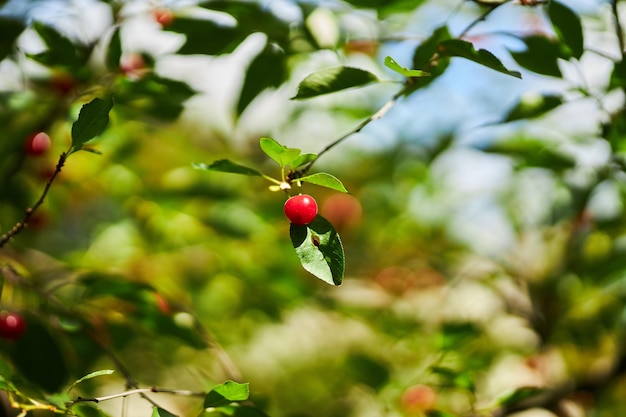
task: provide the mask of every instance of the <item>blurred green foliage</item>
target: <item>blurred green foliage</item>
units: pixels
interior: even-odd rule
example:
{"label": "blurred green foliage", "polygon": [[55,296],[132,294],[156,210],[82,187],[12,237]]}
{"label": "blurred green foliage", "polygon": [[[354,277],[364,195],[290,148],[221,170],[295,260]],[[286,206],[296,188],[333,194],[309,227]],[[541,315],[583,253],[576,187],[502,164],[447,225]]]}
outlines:
{"label": "blurred green foliage", "polygon": [[[421,1],[275,2],[221,1],[168,3],[95,1],[101,14],[90,20],[78,1],[65,17],[91,36],[79,36],[54,17],[56,1],[28,1],[26,9],[0,1],[0,197],[0,309],[20,312],[28,323],[26,335],[17,341],[0,340],[0,403],[5,414],[102,416],[106,415],[353,416],[501,416],[538,409],[557,416],[614,416],[626,413],[625,284],[625,116],[624,38],[620,0],[579,9],[564,2],[447,2]],[[321,213],[341,235],[346,258],[344,283],[337,288],[314,278],[301,268],[283,212],[284,193],[270,191],[262,178],[194,169],[226,158],[265,172],[277,169],[257,145],[263,136],[319,156],[306,170],[330,172],[344,183],[350,195],[307,183],[303,189],[317,198]],[[430,99],[429,92],[466,91],[481,79],[486,92],[468,98],[469,108],[492,97],[495,104],[464,130],[461,117],[452,128],[425,119],[425,131],[411,124],[428,116],[425,106],[445,115],[462,111],[451,101]],[[51,136],[51,149],[36,157],[24,146],[30,134],[42,131]],[[320,83],[301,100],[291,101],[312,73]],[[29,226],[11,232],[25,218]]]}

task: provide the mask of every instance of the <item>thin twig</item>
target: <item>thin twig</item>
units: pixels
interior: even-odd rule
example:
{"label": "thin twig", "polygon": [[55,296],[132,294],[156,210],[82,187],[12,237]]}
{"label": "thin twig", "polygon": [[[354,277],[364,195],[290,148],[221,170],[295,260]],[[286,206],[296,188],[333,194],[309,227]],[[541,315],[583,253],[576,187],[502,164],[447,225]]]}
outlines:
{"label": "thin twig", "polygon": [[622,59],[626,59],[626,48],[624,36],[624,31],[619,15],[618,4],[618,0],[612,0],[611,5],[614,22],[616,35],[618,39],[618,43]]}
{"label": "thin twig", "polygon": [[205,392],[192,391],[188,390],[168,389],[154,387],[149,388],[138,388],[118,393],[100,397],[95,397],[87,398],[79,397],[75,400],[71,401],[66,405],[71,405],[83,402],[91,402],[98,403],[114,399],[127,397],[128,396],[138,394],[143,396],[148,393],[162,393],[181,396],[200,397],[206,396]]}
{"label": "thin twig", "polygon": [[[393,107],[399,98],[414,88],[413,79],[407,79],[403,87],[375,113],[364,120],[353,129],[336,139],[320,151],[315,159],[310,162],[296,173],[302,175],[308,172],[319,158],[327,152],[353,135],[358,133],[373,121],[381,118]],[[457,37],[459,39],[466,35],[475,25],[484,20],[494,11],[500,6],[512,0],[506,0],[503,2],[492,6],[477,18],[462,31]],[[434,62],[439,58],[439,54],[435,53],[428,62]]]}
{"label": "thin twig", "polygon": [[22,231],[28,224],[31,218],[36,211],[43,203],[53,182],[60,173],[67,159],[68,155],[65,151],[60,156],[54,171],[50,178],[48,180],[40,197],[32,207],[26,209],[23,218],[21,222],[16,223],[14,227],[0,237],[0,249],[7,243],[16,235]]}

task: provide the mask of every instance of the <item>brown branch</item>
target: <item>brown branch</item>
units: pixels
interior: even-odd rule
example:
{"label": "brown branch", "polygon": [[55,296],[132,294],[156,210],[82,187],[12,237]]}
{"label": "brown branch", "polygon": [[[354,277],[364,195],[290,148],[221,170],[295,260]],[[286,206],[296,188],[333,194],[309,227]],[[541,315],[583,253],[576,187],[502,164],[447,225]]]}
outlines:
{"label": "brown branch", "polygon": [[60,156],[54,172],[48,180],[40,197],[32,207],[26,209],[22,221],[17,223],[7,232],[0,237],[0,249],[4,246],[16,235],[26,228],[31,218],[36,211],[43,203],[53,182],[60,173],[67,159],[68,155],[65,151]]}

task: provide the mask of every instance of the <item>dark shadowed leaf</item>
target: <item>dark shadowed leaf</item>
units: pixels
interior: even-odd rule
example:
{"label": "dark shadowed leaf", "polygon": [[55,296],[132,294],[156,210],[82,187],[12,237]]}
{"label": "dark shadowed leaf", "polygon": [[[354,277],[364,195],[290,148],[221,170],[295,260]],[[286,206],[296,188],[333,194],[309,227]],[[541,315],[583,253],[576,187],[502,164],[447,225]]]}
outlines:
{"label": "dark shadowed leaf", "polygon": [[122,50],[120,34],[120,28],[121,27],[117,26],[114,31],[111,37],[106,54],[105,62],[109,70],[113,71],[117,71],[119,67],[120,63],[120,59],[122,54]]}
{"label": "dark shadowed leaf", "polygon": [[9,347],[10,351],[9,355],[19,374],[41,389],[47,392],[56,392],[62,389],[69,377],[66,359],[57,340],[47,327],[38,318],[31,316],[26,316],[28,326],[24,335]]}
{"label": "dark shadowed leaf", "polygon": [[177,417],[177,415],[173,414],[166,410],[160,407],[155,406],[154,408],[153,406],[153,411],[151,417]]}
{"label": "dark shadowed leaf", "polygon": [[82,417],[108,417],[109,415],[105,413],[99,408],[95,404],[83,403],[79,403],[72,406],[71,409],[77,416]]}
{"label": "dark shadowed leaf", "polygon": [[304,79],[299,85],[297,94],[291,99],[305,99],[346,89],[361,86],[378,81],[377,77],[368,71],[352,67],[343,66],[324,69],[311,74]]}
{"label": "dark shadowed leaf", "polygon": [[526,46],[526,50],[521,52],[511,52],[512,56],[519,65],[531,71],[544,75],[556,77],[561,77],[562,75],[558,65],[558,60],[561,56],[561,49],[558,43],[544,36],[533,35],[522,39]]}
{"label": "dark shadowed leaf", "polygon": [[230,404],[233,402],[244,401],[248,399],[249,395],[249,383],[239,383],[231,381],[226,381],[226,382],[215,387],[205,396],[204,403],[204,408],[225,406]]}
{"label": "dark shadowed leaf", "polygon": [[327,173],[317,173],[302,177],[297,179],[300,181],[309,183],[321,186],[339,191],[345,193],[349,192],[348,191],[340,180],[332,175]]}
{"label": "dark shadowed leaf", "polygon": [[540,140],[522,138],[518,139],[495,143],[483,149],[486,152],[510,156],[519,163],[520,166],[548,167],[553,170],[558,171],[572,167],[576,164],[573,157],[555,149],[553,145],[544,143]]}
{"label": "dark shadowed leaf", "polygon": [[341,285],[343,278],[345,262],[344,253],[340,238],[333,226],[319,214],[312,223],[304,226],[291,224],[290,229],[290,237],[303,268],[318,278],[332,285]]}
{"label": "dark shadowed leaf", "polygon": [[532,387],[521,387],[508,392],[497,399],[497,404],[503,406],[508,406],[508,407],[516,405],[524,401],[536,396],[547,392],[546,388]]}
{"label": "dark shadowed leaf", "polygon": [[230,173],[252,176],[262,176],[262,174],[256,170],[242,165],[237,164],[231,161],[226,159],[221,159],[223,160],[218,160],[210,164],[200,163],[194,163],[193,167],[197,169],[216,171]]}
{"label": "dark shadowed leaf", "polygon": [[47,25],[40,22],[34,22],[33,27],[37,33],[42,39],[47,46],[47,50],[38,54],[28,56],[46,65],[62,66],[69,68],[76,68],[80,66],[86,58],[84,47],[75,44],[70,40],[55,29]]}
{"label": "dark shadowed leaf", "polygon": [[438,45],[442,42],[452,38],[447,26],[442,26],[434,30],[433,34],[416,48],[414,52],[412,66],[414,68],[418,68],[429,73],[431,77],[424,77],[412,79],[412,87],[407,94],[417,89],[426,87],[445,71],[449,63],[449,57],[438,57]]}
{"label": "dark shadowed leaf", "polygon": [[273,44],[268,43],[260,54],[255,57],[248,68],[245,77],[237,106],[237,113],[241,114],[250,103],[256,97],[264,90],[270,88],[277,87],[284,81],[286,76],[285,57],[285,52]]}
{"label": "dark shadowed leaf", "polygon": [[548,13],[554,29],[562,44],[566,46],[568,51],[563,54],[579,59],[584,51],[584,43],[583,32],[580,17],[568,7],[560,2],[553,0],[549,2]]}
{"label": "dark shadowed leaf", "polygon": [[113,107],[113,99],[111,95],[102,99],[96,98],[82,107],[77,120],[73,123],[71,132],[72,140],[72,150],[77,151],[81,149],[84,144],[99,135],[103,133],[107,126],[109,121],[109,113]]}
{"label": "dark shadowed leaf", "polygon": [[521,78],[521,74],[517,71],[513,71],[506,68],[499,59],[490,52],[484,49],[476,50],[472,44],[472,43],[462,40],[456,39],[442,41],[439,45],[438,51],[441,56],[456,57],[462,57],[497,71],[517,78]]}
{"label": "dark shadowed leaf", "polygon": [[177,16],[172,23],[164,28],[165,30],[180,33],[186,35],[186,41],[176,53],[185,55],[192,54],[219,55],[225,53],[232,52],[235,48],[245,37],[237,27],[231,26],[224,26],[212,20],[202,19],[195,19],[181,16]]}
{"label": "dark shadowed leaf", "polygon": [[557,107],[563,103],[563,96],[556,94],[524,94],[511,110],[510,109],[503,121],[504,122],[509,122],[524,119],[536,118],[543,115]]}
{"label": "dark shadowed leaf", "polygon": [[610,85],[609,83],[611,89],[618,88],[626,88],[626,59],[622,59],[622,60],[615,63],[611,76],[610,81]]}
{"label": "dark shadowed leaf", "polygon": [[13,52],[15,41],[24,30],[26,26],[22,21],[3,16],[0,19],[0,30],[2,34],[0,37],[0,61]]}

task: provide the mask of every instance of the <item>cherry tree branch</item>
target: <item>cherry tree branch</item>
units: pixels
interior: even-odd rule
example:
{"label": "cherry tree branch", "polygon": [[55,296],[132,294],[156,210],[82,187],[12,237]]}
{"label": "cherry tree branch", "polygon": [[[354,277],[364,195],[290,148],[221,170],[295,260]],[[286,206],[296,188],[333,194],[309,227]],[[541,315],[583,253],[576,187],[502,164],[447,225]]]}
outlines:
{"label": "cherry tree branch", "polygon": [[[406,94],[414,89],[414,79],[408,78],[401,90],[396,93],[382,106],[375,113],[364,120],[351,130],[333,141],[317,153],[317,157],[299,170],[298,174],[303,175],[309,171],[315,163],[321,156],[353,135],[359,133],[364,128],[372,122],[381,118],[395,105],[399,98]],[[475,26],[484,20],[499,7],[513,0],[504,0],[503,2],[489,7],[487,10],[474,20],[457,36],[457,39],[461,39]],[[435,62],[439,58],[439,54],[435,53],[429,60],[429,63]]]}
{"label": "cherry tree branch", "polygon": [[118,393],[105,396],[87,398],[79,397],[75,400],[71,401],[66,405],[71,405],[83,402],[91,402],[98,403],[114,399],[127,397],[128,396],[138,394],[143,396],[148,393],[162,393],[181,396],[198,397],[202,397],[206,396],[206,392],[200,392],[187,390],[169,389],[154,387],[148,388],[138,388]]}
{"label": "cherry tree branch", "polygon": [[47,181],[42,193],[39,198],[33,206],[25,210],[23,219],[14,225],[11,229],[0,237],[0,249],[4,246],[16,235],[26,228],[33,215],[36,211],[43,203],[54,181],[61,171],[69,155],[64,151],[60,156],[54,171],[53,173]]}

